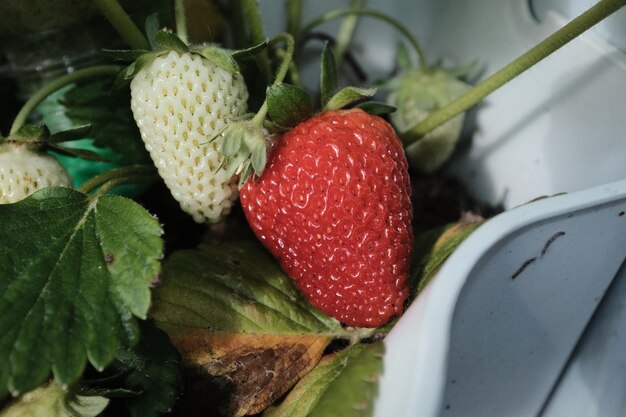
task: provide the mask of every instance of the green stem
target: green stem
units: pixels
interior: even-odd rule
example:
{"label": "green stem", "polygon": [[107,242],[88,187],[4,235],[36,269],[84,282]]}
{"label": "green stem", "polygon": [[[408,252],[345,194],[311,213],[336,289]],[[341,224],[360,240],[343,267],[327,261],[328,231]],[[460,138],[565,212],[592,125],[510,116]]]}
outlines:
{"label": "green stem", "polygon": [[120,5],[117,0],[93,0],[94,4],[128,44],[134,49],[147,50],[149,49],[149,45],[144,35]]}
{"label": "green stem", "polygon": [[407,132],[403,136],[409,143],[419,139],[439,126],[470,108],[481,101],[488,95],[539,62],[596,24],[626,5],[626,0],[601,0],[585,12],[525,53],[477,85],[473,89],[432,114]]}
{"label": "green stem", "polygon": [[302,18],[303,4],[303,0],[287,0],[287,32],[293,36],[296,41],[298,40]]}
{"label": "green stem", "polygon": [[121,66],[111,65],[101,65],[78,70],[74,72],[64,75],[56,79],[45,85],[30,98],[22,107],[16,116],[10,130],[10,134],[16,133],[25,123],[30,113],[45,99],[51,94],[66,85],[86,79],[109,75],[117,75],[121,69]]}
{"label": "green stem", "polygon": [[[346,52],[350,44],[357,26],[359,15],[350,15],[345,18],[338,32],[335,50],[335,58],[338,69],[340,67]],[[350,8],[355,9],[362,9],[364,5],[364,0],[352,0],[351,3]]]}
{"label": "green stem", "polygon": [[414,49],[420,61],[421,70],[428,71],[429,66],[422,48],[418,41],[412,34],[403,24],[393,17],[375,10],[363,8],[364,9],[354,8],[348,8],[346,9],[337,9],[324,14],[306,24],[302,29],[302,32],[307,32],[319,25],[345,16],[356,15],[362,15],[376,18],[389,24],[399,31],[404,36]]}
{"label": "green stem", "polygon": [[113,189],[121,185],[132,183],[134,184],[139,183],[146,183],[153,182],[159,179],[159,177],[156,173],[151,175],[138,175],[119,178],[114,179],[107,182],[103,184],[93,196],[91,196],[91,200],[96,200],[109,192]]}
{"label": "green stem", "polygon": [[185,11],[184,0],[175,0],[175,9],[176,31],[177,35],[186,45],[188,42],[188,37],[186,17]]}
{"label": "green stem", "polygon": [[[286,49],[281,64],[274,80],[273,85],[283,82],[290,68],[292,62],[295,46],[294,37],[287,33],[283,33],[278,35],[270,41],[268,48],[281,41],[286,42]],[[261,107],[252,120],[253,123],[260,124],[263,122],[268,110],[268,106],[267,99],[265,99]]]}
{"label": "green stem", "polygon": [[87,194],[91,192],[104,184],[112,181],[126,178],[151,176],[155,174],[155,167],[148,165],[136,165],[123,167],[110,170],[96,176],[81,185],[77,190],[82,193]]}
{"label": "green stem", "polygon": [[[265,34],[263,27],[257,0],[239,0],[242,15],[249,31],[249,45],[257,45],[267,40]],[[271,63],[267,49],[257,54],[257,62],[262,75],[266,79],[267,83],[271,82],[272,70]]]}

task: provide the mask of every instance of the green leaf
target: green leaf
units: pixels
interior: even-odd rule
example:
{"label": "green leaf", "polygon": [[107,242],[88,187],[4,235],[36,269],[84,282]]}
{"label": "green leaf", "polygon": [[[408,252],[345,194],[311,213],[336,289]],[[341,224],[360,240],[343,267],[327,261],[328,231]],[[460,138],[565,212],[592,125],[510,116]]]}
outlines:
{"label": "green leaf", "polygon": [[201,55],[212,63],[225,70],[231,73],[235,73],[239,72],[239,67],[235,60],[229,51],[218,47],[204,47],[200,50],[194,51]]}
{"label": "green leaf", "polygon": [[163,252],[162,229],[158,221],[140,206],[132,201],[118,196],[106,196],[93,200],[81,193],[67,188],[55,187],[42,190],[15,204],[0,205],[0,294],[0,357],[5,365],[0,368],[0,394],[9,390],[15,395],[35,388],[46,380],[52,371],[56,380],[63,386],[71,385],[80,377],[88,361],[101,370],[111,362],[120,344],[133,345],[139,336],[135,317],[145,318],[150,304],[150,286],[159,274],[161,257]]}
{"label": "green leaf", "polygon": [[232,416],[239,416],[258,413],[283,394],[302,376],[315,366],[332,337],[339,334],[347,334],[336,320],[324,315],[310,306],[270,256],[257,243],[244,242],[202,246],[198,249],[175,252],[166,262],[162,286],[155,290],[153,306],[150,313],[159,327],[166,331],[181,354],[185,366],[191,368],[195,383],[203,393],[201,400],[195,396],[190,400],[207,402],[199,408]]}
{"label": "green leaf", "polygon": [[264,413],[263,417],[325,417],[329,416],[358,417],[371,416],[373,403],[378,389],[378,379],[382,369],[382,359],[384,346],[381,341],[370,345],[358,344],[323,360],[295,386],[282,403]]}
{"label": "green leaf", "polygon": [[129,106],[130,95],[127,89],[116,91],[111,90],[112,78],[75,85],[65,93],[60,100],[61,110],[71,123],[78,125],[92,125],[90,136],[93,140],[96,147],[111,149],[121,161],[132,164],[139,164],[151,161],[140,135]]}
{"label": "green leaf", "polygon": [[171,344],[166,334],[152,325],[144,324],[141,328],[141,338],[137,346],[133,348],[122,347],[118,351],[114,362],[105,370],[105,377],[93,382],[85,381],[86,387],[82,388],[81,393],[87,390],[109,398],[116,398],[123,397],[132,417],[156,417],[169,410],[174,404],[182,389],[182,375],[180,367],[180,356],[178,352]]}
{"label": "green leaf", "polygon": [[299,87],[284,83],[278,83],[267,88],[266,96],[268,107],[268,113],[271,119],[280,126],[289,127],[294,126],[312,115],[314,111],[314,105],[313,101],[307,92],[303,89]]}
{"label": "green leaf", "polygon": [[376,88],[367,88],[347,87],[342,89],[330,98],[326,103],[324,107],[325,110],[336,110],[370,98],[376,93]]}
{"label": "green leaf", "polygon": [[322,52],[320,86],[322,106],[324,108],[334,94],[337,88],[338,82],[338,77],[337,66],[334,55],[327,41]]}
{"label": "green leaf", "polygon": [[95,417],[101,413],[107,406],[109,402],[107,398],[96,396],[81,396],[66,392],[56,383],[52,382],[51,383],[27,393],[15,400],[5,408],[0,411],[0,417]]}
{"label": "green leaf", "polygon": [[155,34],[155,42],[161,49],[166,50],[172,50],[177,52],[181,54],[189,52],[189,47],[175,34],[170,30],[166,29],[162,29]]}
{"label": "green leaf", "polygon": [[284,334],[307,332],[334,332],[342,328],[338,322],[315,309],[303,298],[302,294],[280,268],[271,256],[256,244],[249,242],[202,246],[198,249],[184,250],[173,253],[164,265],[163,284],[154,291],[151,315],[160,327],[166,330],[191,327],[233,332]]}
{"label": "green leaf", "polygon": [[416,236],[414,249],[412,273],[410,279],[411,286],[414,292],[413,296],[417,295],[435,275],[439,269],[447,259],[466,238],[483,223],[483,219],[478,216],[468,215],[457,223],[452,224],[439,228],[424,232]]}

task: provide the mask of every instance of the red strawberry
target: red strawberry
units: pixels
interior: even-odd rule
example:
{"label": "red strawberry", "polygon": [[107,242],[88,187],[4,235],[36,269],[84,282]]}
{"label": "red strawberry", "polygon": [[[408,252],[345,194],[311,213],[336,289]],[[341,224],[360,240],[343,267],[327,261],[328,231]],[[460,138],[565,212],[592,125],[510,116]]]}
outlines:
{"label": "red strawberry", "polygon": [[382,325],[401,312],[408,293],[407,279],[413,240],[411,229],[412,211],[407,163],[402,146],[393,128],[380,117],[369,115],[360,109],[328,111],[305,121],[283,136],[270,155],[267,166],[257,181],[248,181],[241,191],[241,201],[248,221],[259,239],[278,260],[285,271],[296,283],[313,305],[347,325],[373,327]]}

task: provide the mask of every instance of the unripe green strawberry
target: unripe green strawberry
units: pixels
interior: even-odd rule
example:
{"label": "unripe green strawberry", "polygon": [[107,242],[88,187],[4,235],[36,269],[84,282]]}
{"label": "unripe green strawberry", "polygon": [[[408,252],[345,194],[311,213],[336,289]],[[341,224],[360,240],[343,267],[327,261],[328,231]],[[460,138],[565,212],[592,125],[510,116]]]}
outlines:
{"label": "unripe green strawberry", "polygon": [[344,323],[353,326],[375,327],[383,324],[401,313],[408,291],[407,279],[413,242],[411,228],[412,212],[407,162],[400,142],[392,127],[381,118],[355,109],[327,111],[299,124],[282,137],[270,154],[264,171],[257,181],[249,180],[241,190],[241,203],[248,221],[258,238],[278,260],[281,266],[313,305]]}
{"label": "unripe green strawberry", "polygon": [[[392,90],[388,97],[388,103],[398,108],[391,116],[394,124],[402,135],[434,112],[469,90],[469,86],[444,70],[438,69],[425,71],[420,69],[410,69],[391,82]],[[449,158],[453,151],[460,134],[465,115],[461,114],[406,147],[407,157],[413,168],[420,172],[427,173],[432,173],[442,166]],[[404,137],[411,141],[411,137]]]}
{"label": "unripe green strawberry", "polygon": [[237,73],[231,73],[196,53],[182,53],[171,51],[157,57],[135,75],[131,83],[131,107],[145,145],[166,185],[183,210],[192,216],[196,222],[217,222],[229,213],[237,195],[237,179],[221,168],[223,156],[220,151],[221,139],[212,140],[226,125],[231,119],[246,114],[248,93],[242,77]]}
{"label": "unripe green strawberry", "polygon": [[56,186],[72,187],[72,179],[58,161],[52,156],[37,150],[33,145],[21,143],[5,143],[0,146],[0,204],[14,203],[27,197],[34,192],[47,187]]}

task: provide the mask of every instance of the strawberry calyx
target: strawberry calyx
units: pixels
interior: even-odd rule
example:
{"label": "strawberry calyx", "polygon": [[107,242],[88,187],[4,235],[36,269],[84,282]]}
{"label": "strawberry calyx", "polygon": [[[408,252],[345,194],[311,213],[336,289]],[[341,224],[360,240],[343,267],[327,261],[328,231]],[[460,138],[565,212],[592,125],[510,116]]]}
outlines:
{"label": "strawberry calyx", "polygon": [[242,50],[231,51],[212,45],[205,44],[195,45],[188,45],[169,29],[165,28],[156,32],[151,40],[152,50],[139,49],[135,50],[104,50],[105,54],[117,61],[132,62],[121,71],[113,87],[119,87],[126,84],[144,68],[152,63],[155,59],[172,51],[181,54],[196,54],[232,74],[236,74],[240,72],[236,59],[255,54],[263,50],[268,45],[267,41]]}
{"label": "strawberry calyx", "polygon": [[[272,45],[283,41],[286,45],[282,60],[272,85],[267,88],[265,100],[255,115],[245,115],[241,120],[232,120],[212,140],[222,136],[221,151],[224,157],[222,167],[226,169],[228,175],[239,174],[239,188],[241,188],[250,177],[260,177],[265,167],[268,153],[274,134],[283,132],[310,115],[313,109],[312,102],[305,91],[295,86],[283,83],[292,60],[294,49],[294,39],[290,34],[282,33],[265,44]],[[261,48],[257,46],[240,52],[236,55],[256,53]]]}
{"label": "strawberry calyx", "polygon": [[0,142],[20,146],[25,146],[34,151],[42,151],[51,150],[63,155],[94,161],[103,162],[108,161],[95,152],[83,149],[67,147],[61,143],[87,138],[91,130],[91,126],[87,125],[81,126],[52,134],[46,126],[42,124],[39,125],[27,124],[21,127],[15,132]]}
{"label": "strawberry calyx", "polygon": [[267,158],[268,146],[271,141],[271,135],[264,129],[262,125],[252,119],[243,121],[230,123],[225,129],[222,134],[223,138],[221,150],[224,157],[222,167],[226,170],[227,176],[231,176],[235,174],[239,174],[239,188],[241,188],[251,175],[260,175],[263,171],[265,167]]}

